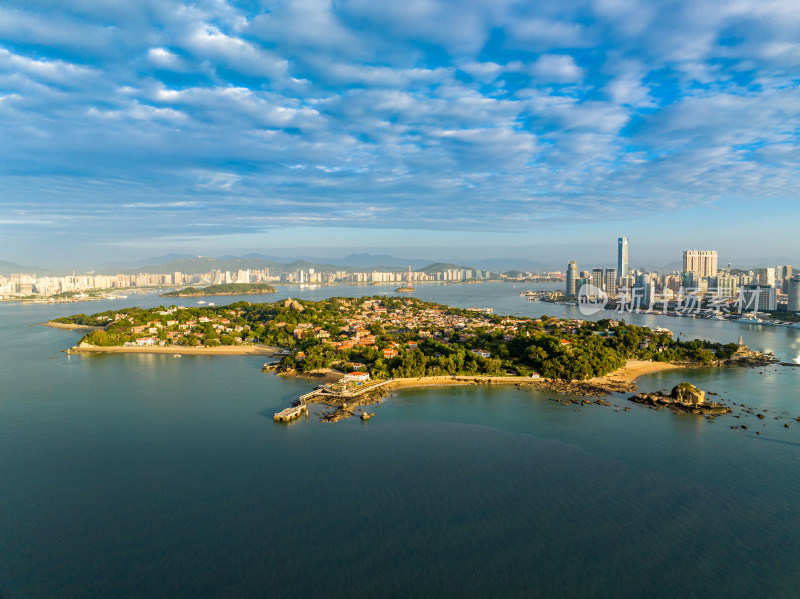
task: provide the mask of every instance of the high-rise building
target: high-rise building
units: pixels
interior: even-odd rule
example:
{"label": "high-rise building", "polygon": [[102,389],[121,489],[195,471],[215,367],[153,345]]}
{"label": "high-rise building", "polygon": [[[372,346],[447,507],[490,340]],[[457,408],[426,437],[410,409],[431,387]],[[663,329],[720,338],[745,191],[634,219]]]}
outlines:
{"label": "high-rise building", "polygon": [[567,271],[566,276],[566,297],[572,297],[576,296],[577,292],[577,288],[576,286],[578,275],[577,265],[576,261],[573,260],[569,262]]}
{"label": "high-rise building", "polygon": [[783,266],[780,271],[776,272],[776,283],[781,289],[783,293],[788,294],[789,286],[792,278],[793,272],[792,266]]}
{"label": "high-rise building", "polygon": [[717,273],[717,269],[718,255],[717,251],[706,251],[688,250],[683,252],[683,273],[692,273],[700,277],[714,277]]}
{"label": "high-rise building", "polygon": [[634,291],[634,298],[639,300],[639,307],[650,306],[654,300],[655,292],[655,283],[651,274],[645,273],[641,273],[636,276]]}
{"label": "high-rise building", "polygon": [[604,288],[604,272],[602,268],[593,268],[591,275],[591,284],[601,290],[605,289]]}
{"label": "high-rise building", "polygon": [[773,287],[764,287],[756,285],[746,285],[741,289],[742,303],[742,311],[773,311],[777,310],[777,290]]}
{"label": "high-rise building", "polygon": [[625,285],[629,274],[628,263],[628,241],[627,237],[620,237],[618,240],[618,264],[617,271],[621,284]]}
{"label": "high-rise building", "polygon": [[604,285],[604,289],[608,295],[613,296],[617,296],[618,288],[617,273],[616,269],[611,268],[605,270]]}
{"label": "high-rise building", "polygon": [[732,276],[726,272],[720,272],[717,276],[711,279],[710,284],[709,291],[715,292],[717,297],[736,297],[739,288],[737,278]]}
{"label": "high-rise building", "polygon": [[757,284],[763,287],[775,287],[776,283],[775,269],[771,268],[758,268],[757,273],[758,279]]}
{"label": "high-rise building", "polygon": [[795,275],[791,277],[788,286],[788,311],[793,312],[800,313],[800,275]]}

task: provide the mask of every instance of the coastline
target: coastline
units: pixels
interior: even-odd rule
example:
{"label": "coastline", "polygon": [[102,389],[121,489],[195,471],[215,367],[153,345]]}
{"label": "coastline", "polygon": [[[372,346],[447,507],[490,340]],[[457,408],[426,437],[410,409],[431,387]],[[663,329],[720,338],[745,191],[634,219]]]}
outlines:
{"label": "coastline", "polygon": [[693,367],[689,364],[628,360],[624,367],[601,377],[583,380],[548,379],[544,378],[536,379],[520,376],[451,375],[445,376],[396,379],[386,385],[387,390],[431,386],[448,386],[490,384],[516,384],[522,386],[538,387],[560,391],[566,390],[578,393],[603,391],[607,393],[631,390],[640,377],[660,371]]}
{"label": "coastline", "polygon": [[42,326],[58,329],[66,330],[87,331],[104,330],[105,326],[86,325],[82,325],[71,323],[60,323],[52,321],[49,321],[44,323],[36,323]]}
{"label": "coastline", "polygon": [[601,383],[611,381],[616,382],[635,383],[637,379],[643,376],[657,372],[676,369],[698,367],[697,365],[683,363],[657,362],[638,360],[628,360],[623,368],[605,375],[605,376],[587,380],[586,382]]}
{"label": "coastline", "polygon": [[221,293],[199,294],[159,294],[159,297],[163,297],[167,298],[172,297],[183,298],[206,297],[234,296],[245,295],[269,295],[277,293],[277,289],[273,291],[265,291],[243,292],[227,292]]}
{"label": "coastline", "polygon": [[[660,371],[693,367],[689,364],[671,363],[629,360],[624,367],[605,376],[587,380],[536,379],[520,376],[453,375],[391,379],[372,391],[368,389],[355,396],[336,396],[323,394],[310,396],[306,401],[334,408],[332,412],[323,412],[322,419],[328,422],[334,422],[356,416],[366,406],[381,403],[382,399],[394,392],[409,388],[515,384],[519,390],[529,389],[546,390],[588,397],[602,397],[615,392],[631,392],[637,389],[636,381],[640,377]],[[335,374],[329,369],[315,373],[303,374],[302,378],[317,378],[330,382]],[[283,376],[301,376],[294,372],[283,372]]]}
{"label": "coastline", "polygon": [[[313,402],[328,405],[340,405],[344,403],[351,406],[374,404],[379,399],[392,392],[410,388],[477,385],[515,385],[519,388],[535,388],[588,396],[603,396],[615,392],[629,392],[637,389],[636,382],[642,376],[666,370],[696,367],[690,364],[638,361],[630,359],[623,368],[601,377],[585,380],[537,379],[521,376],[449,375],[441,376],[401,378],[391,379],[374,392],[367,390],[363,394],[353,397],[338,397],[326,395],[320,395],[308,400]],[[278,375],[329,381],[338,380],[342,375],[328,369],[315,373],[299,374],[295,372],[283,372]]]}
{"label": "coastline", "polygon": [[223,355],[236,356],[240,355],[251,356],[266,356],[271,357],[278,354],[280,348],[265,346],[228,346],[206,347],[160,346],[125,347],[113,346],[87,346],[83,347],[75,346],[66,351],[71,354],[84,353],[124,353],[157,354],[200,355]]}

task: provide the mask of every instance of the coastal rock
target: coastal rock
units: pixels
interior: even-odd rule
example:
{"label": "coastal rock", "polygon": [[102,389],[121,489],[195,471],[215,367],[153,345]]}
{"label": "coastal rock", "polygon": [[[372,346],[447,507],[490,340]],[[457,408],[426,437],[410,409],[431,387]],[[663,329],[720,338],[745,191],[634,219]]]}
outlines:
{"label": "coastal rock", "polygon": [[630,397],[629,400],[660,409],[664,407],[677,411],[701,415],[716,415],[730,413],[731,409],[723,404],[706,400],[705,392],[687,382],[675,386],[669,394],[663,392],[649,393],[643,393]]}
{"label": "coastal rock", "polygon": [[675,401],[685,405],[700,405],[705,403],[705,392],[700,390],[692,384],[684,382],[678,385],[672,389],[671,396]]}
{"label": "coastal rock", "polygon": [[771,353],[764,353],[754,350],[752,350],[742,343],[740,343],[735,353],[721,364],[729,366],[752,367],[764,366],[779,363],[779,360]]}

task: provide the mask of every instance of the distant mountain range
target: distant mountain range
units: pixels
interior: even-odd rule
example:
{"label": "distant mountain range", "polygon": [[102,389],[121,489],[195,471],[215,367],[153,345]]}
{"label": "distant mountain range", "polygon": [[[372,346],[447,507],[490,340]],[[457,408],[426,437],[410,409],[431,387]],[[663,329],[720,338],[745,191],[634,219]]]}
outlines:
{"label": "distant mountain range", "polygon": [[[226,256],[218,258],[198,256],[191,257],[185,256],[175,257],[169,256],[170,260],[162,263],[155,258],[133,268],[129,265],[112,265],[101,270],[99,274],[135,274],[143,272],[162,273],[180,272],[186,274],[196,274],[205,273],[215,270],[234,272],[240,270],[269,269],[271,274],[289,273],[312,268],[319,272],[342,271],[350,272],[365,271],[402,271],[409,265],[408,261],[395,258],[387,261],[370,260],[369,255],[357,255],[351,262],[347,259],[324,261],[312,259],[284,259],[253,254],[242,257]],[[439,262],[435,263],[415,259],[411,264],[413,269],[428,272],[439,272],[449,269],[472,269],[476,267]],[[385,255],[374,258],[384,259]]]}
{"label": "distant mountain range", "polygon": [[14,273],[20,273],[40,275],[51,275],[56,272],[52,269],[20,265],[16,263],[0,260],[0,275],[7,276]]}

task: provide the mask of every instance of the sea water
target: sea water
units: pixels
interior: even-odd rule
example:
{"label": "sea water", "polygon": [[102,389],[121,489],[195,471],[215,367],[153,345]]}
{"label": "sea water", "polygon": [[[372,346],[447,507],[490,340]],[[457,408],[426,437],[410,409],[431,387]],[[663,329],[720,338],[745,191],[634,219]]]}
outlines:
{"label": "sea water", "polygon": [[[635,405],[618,393],[608,398],[611,405],[562,406],[563,395],[504,386],[449,387],[401,390],[374,408],[375,419],[321,423],[319,408],[287,426],[271,418],[315,383],[260,373],[263,357],[63,354],[82,334],[33,325],[61,315],[129,306],[197,305],[197,299],[148,297],[65,305],[1,304],[0,315],[0,597],[454,597],[795,597],[800,583],[800,421],[800,369],[785,367],[665,371],[639,380],[642,390],[667,389],[685,379],[718,394],[735,412],[712,420]],[[800,353],[800,329],[628,314],[627,322],[670,328],[683,338],[701,337],[730,343],[743,335],[747,344],[793,361]],[[493,307],[497,314],[578,316],[577,309],[524,300],[509,284],[422,286],[416,295],[455,306]],[[393,293],[390,287],[282,287],[271,296],[226,297],[215,303]],[[743,403],[766,416],[761,420],[738,407]]]}

